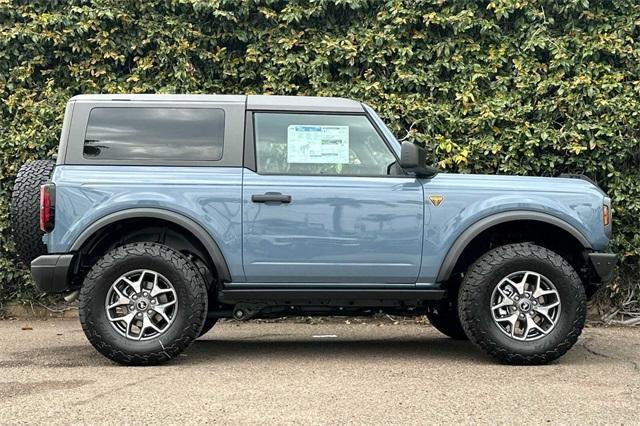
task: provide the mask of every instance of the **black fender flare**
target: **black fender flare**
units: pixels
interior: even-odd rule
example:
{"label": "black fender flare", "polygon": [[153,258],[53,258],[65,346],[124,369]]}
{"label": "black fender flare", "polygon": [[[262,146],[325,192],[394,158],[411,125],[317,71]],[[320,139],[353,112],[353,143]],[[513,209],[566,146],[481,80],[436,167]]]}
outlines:
{"label": "black fender flare", "polygon": [[86,241],[101,229],[113,223],[128,219],[137,218],[148,218],[161,219],[173,223],[186,229],[192,233],[200,242],[205,247],[215,266],[219,275],[219,279],[224,282],[231,282],[231,277],[230,272],[226,261],[217,243],[203,227],[191,219],[181,214],[170,210],[154,208],[134,208],[119,211],[105,216],[94,222],[81,233],[76,239],[72,245],[70,250],[74,252],[80,250]]}
{"label": "black fender flare", "polygon": [[566,231],[574,237],[587,249],[592,249],[591,245],[586,237],[578,230],[570,224],[563,220],[549,214],[533,211],[520,210],[516,211],[509,211],[495,214],[479,220],[467,228],[455,241],[448,251],[438,273],[436,282],[443,282],[448,280],[460,256],[471,241],[482,232],[498,224],[515,221],[525,220],[542,222],[556,226]]}

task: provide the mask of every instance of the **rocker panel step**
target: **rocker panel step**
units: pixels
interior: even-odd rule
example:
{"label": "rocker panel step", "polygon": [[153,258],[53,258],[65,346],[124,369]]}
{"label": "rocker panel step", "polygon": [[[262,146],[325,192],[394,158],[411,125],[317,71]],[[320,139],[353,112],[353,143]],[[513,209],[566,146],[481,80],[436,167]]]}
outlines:
{"label": "rocker panel step", "polygon": [[346,302],[353,305],[360,305],[364,303],[375,307],[377,302],[408,302],[433,301],[442,300],[445,295],[445,290],[439,288],[425,289],[414,288],[410,289],[391,289],[369,288],[344,289],[312,288],[307,289],[293,288],[243,288],[241,289],[224,289],[218,292],[218,301],[225,304],[248,303],[261,303],[269,305],[280,304],[303,304],[310,305],[315,303],[322,304],[333,304],[333,302]]}

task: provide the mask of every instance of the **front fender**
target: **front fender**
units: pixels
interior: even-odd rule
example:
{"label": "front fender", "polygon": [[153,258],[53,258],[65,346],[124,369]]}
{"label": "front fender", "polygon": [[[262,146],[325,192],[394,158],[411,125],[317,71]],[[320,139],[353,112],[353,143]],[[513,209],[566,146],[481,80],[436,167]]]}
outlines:
{"label": "front fender", "polygon": [[590,243],[584,235],[574,227],[566,222],[554,216],[548,214],[531,211],[514,210],[492,215],[476,222],[462,233],[455,241],[447,253],[440,268],[436,281],[441,282],[448,280],[458,259],[464,250],[473,239],[485,230],[502,223],[523,220],[537,221],[547,223],[558,227],[568,232],[580,242],[584,247],[588,249],[592,248]]}
{"label": "front fender", "polygon": [[[472,175],[441,174],[424,182],[424,188],[429,221],[425,224],[422,266],[419,279],[421,283],[439,282],[447,279],[456,260],[468,242],[476,235],[491,226],[513,220],[535,220],[555,225],[569,232],[587,249],[602,250],[608,245],[608,238],[602,223],[602,207],[604,196],[598,188],[587,182],[573,179]],[[442,196],[442,202],[437,206],[429,201],[432,195]]]}

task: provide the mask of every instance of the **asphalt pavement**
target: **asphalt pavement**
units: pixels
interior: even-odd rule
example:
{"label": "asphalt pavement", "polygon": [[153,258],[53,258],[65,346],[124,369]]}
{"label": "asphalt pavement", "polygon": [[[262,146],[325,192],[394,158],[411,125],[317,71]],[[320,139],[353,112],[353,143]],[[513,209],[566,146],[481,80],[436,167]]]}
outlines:
{"label": "asphalt pavement", "polygon": [[0,424],[395,424],[466,423],[483,424],[557,423],[566,424],[640,424],[640,328],[587,328],[574,348],[564,357],[547,366],[515,367],[496,364],[469,343],[449,340],[427,325],[408,323],[394,324],[372,320],[315,324],[293,323],[222,322],[173,362],[157,367],[119,367],[101,356],[88,344],[77,320],[30,321],[26,320],[0,321]]}

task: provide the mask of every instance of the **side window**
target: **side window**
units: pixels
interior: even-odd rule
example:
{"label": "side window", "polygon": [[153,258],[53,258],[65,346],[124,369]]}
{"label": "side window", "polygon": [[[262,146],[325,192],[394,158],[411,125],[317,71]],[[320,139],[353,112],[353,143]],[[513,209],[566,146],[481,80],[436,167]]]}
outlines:
{"label": "side window", "polygon": [[91,110],[89,117],[84,143],[83,154],[85,159],[116,160],[194,161],[199,160],[216,161],[221,159],[223,150],[224,122],[224,111],[220,109],[129,107],[99,107]]}
{"label": "side window", "polygon": [[278,113],[254,113],[254,122],[257,172],[267,174],[379,176],[388,176],[389,166],[396,161],[395,157],[367,118],[360,115],[296,114]]}

